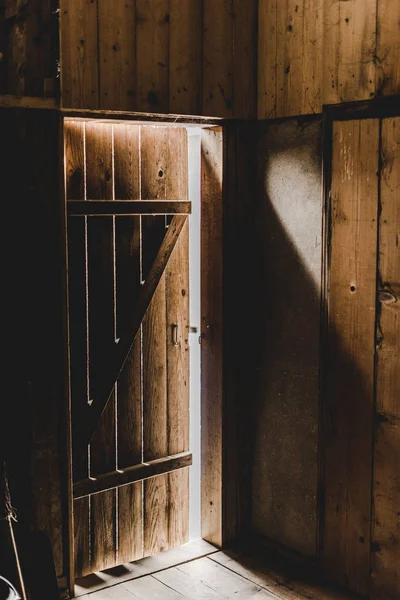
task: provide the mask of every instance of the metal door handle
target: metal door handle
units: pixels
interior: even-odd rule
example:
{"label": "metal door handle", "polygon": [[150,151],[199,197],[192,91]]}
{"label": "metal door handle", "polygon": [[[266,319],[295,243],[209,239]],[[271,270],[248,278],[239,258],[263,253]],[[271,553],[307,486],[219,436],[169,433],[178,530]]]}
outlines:
{"label": "metal door handle", "polygon": [[172,327],[172,342],[174,346],[179,346],[178,335],[178,324],[173,324]]}

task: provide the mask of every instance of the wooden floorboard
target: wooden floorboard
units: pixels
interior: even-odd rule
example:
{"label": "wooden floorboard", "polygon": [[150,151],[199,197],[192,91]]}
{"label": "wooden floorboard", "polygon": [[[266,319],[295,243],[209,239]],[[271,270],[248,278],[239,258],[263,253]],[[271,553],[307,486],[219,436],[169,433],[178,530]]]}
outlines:
{"label": "wooden floorboard", "polygon": [[[221,600],[234,598],[238,600],[351,600],[357,596],[310,581],[305,572],[298,568],[290,571],[264,556],[243,554],[232,551],[218,551],[204,541],[198,541],[184,546],[113,570],[113,579],[110,572],[97,574],[98,578],[103,578],[103,585],[109,586],[102,590],[90,585],[90,578],[85,578],[86,584],[77,586],[75,594],[83,600],[148,600]],[[202,551],[208,555],[200,556]]]}

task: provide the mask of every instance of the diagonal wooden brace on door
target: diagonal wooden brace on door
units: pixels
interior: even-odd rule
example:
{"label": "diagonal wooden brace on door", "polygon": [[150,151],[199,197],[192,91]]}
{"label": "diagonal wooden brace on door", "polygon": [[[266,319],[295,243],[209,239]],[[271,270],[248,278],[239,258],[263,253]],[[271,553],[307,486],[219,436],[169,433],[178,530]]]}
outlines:
{"label": "diagonal wooden brace on door", "polygon": [[73,450],[74,460],[79,460],[83,458],[100,419],[106,407],[116,382],[123,368],[141,324],[173,251],[187,219],[187,215],[175,215],[171,221],[156,257],[145,282],[140,290],[136,306],[126,332],[116,346],[114,354],[110,359],[109,368],[100,375],[96,389],[91,391],[92,404],[86,406],[79,421],[73,422],[73,437],[74,443]]}

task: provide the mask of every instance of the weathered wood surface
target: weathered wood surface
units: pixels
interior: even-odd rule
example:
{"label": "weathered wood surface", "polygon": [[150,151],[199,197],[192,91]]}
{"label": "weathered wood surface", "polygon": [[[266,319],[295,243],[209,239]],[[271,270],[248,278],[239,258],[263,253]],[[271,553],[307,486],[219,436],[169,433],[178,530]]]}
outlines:
{"label": "weathered wood surface", "polygon": [[[69,310],[70,368],[71,418],[79,420],[81,412],[88,399],[88,386],[87,301],[86,297],[87,279],[87,219],[82,219],[78,221],[69,219],[67,224],[68,230],[68,276]],[[85,153],[84,149],[85,141],[85,125],[81,122],[69,122],[64,124],[66,199],[73,198],[84,200],[85,195]],[[80,577],[90,573],[89,554],[89,534],[90,530],[89,517],[89,497],[74,502],[74,519],[75,575]],[[74,478],[88,477],[88,455],[86,450],[84,459],[77,464],[73,463],[73,474]]]}
{"label": "weathered wood surface", "polygon": [[400,118],[382,120],[382,144],[381,148],[382,168],[380,179],[379,251],[377,293],[376,372],[376,402],[373,486],[372,544],[371,566],[372,597],[377,600],[381,598],[393,600],[400,595],[400,575],[399,571],[400,557],[400,406],[400,257],[399,239],[400,223]]}
{"label": "weathered wood surface", "polygon": [[325,497],[323,566],[332,579],[364,595],[369,594],[370,564],[370,539],[373,415],[374,391],[375,315],[377,247],[379,120],[334,122],[331,199],[331,225],[328,299],[328,322],[326,368],[326,385],[324,389],[324,439]]}
{"label": "weathered wood surface", "polygon": [[202,370],[201,374],[202,436],[202,489],[201,516],[202,538],[220,547],[223,542],[223,492],[222,488],[223,446],[222,424],[223,404],[222,378],[223,364],[222,350],[223,338],[222,288],[222,256],[223,248],[222,229],[223,208],[222,197],[223,160],[223,145],[222,130],[218,128],[211,130],[201,130],[202,192],[201,227],[203,233],[201,245],[202,266],[201,271],[201,358]]}
{"label": "weathered wood surface", "polygon": [[300,4],[294,0],[284,3],[277,0],[259,0],[258,55],[258,118],[270,118],[304,114],[321,113],[323,104],[365,100],[384,94],[395,94],[400,92],[400,46],[399,3],[395,0],[352,0],[345,2],[306,1]]}
{"label": "weathered wood surface", "polygon": [[[89,402],[98,403],[98,384],[100,375],[107,366],[115,345],[114,251],[115,243],[115,225],[112,217],[89,217],[87,221],[88,286],[89,370]],[[86,196],[94,199],[101,198],[113,200],[113,165],[112,126],[108,124],[94,124],[86,124],[85,148],[86,152]],[[112,490],[92,497],[90,508],[91,545],[90,566],[92,571],[99,571],[116,565],[116,491]],[[115,387],[111,398],[100,419],[90,444],[90,469],[89,474],[95,477],[103,472],[113,471],[116,467],[115,408]]]}
{"label": "weathered wood surface", "polygon": [[128,357],[129,352],[144,317],[150,305],[157,286],[164,276],[164,272],[170,256],[178,239],[187,217],[183,216],[175,216],[169,227],[146,280],[140,289],[134,309],[131,314],[128,325],[123,336],[119,340],[109,358],[109,363],[94,381],[96,402],[87,405],[81,421],[73,424],[73,431],[75,439],[74,453],[78,460],[83,455],[87,444],[91,438],[106,406],[114,385],[121,372]]}
{"label": "weathered wood surface", "polygon": [[[100,493],[115,488],[120,488],[129,484],[151,478],[165,473],[169,473],[192,465],[192,457],[190,452],[183,452],[171,455],[143,463],[141,462],[135,465],[105,473],[95,477],[93,476],[84,480],[74,483],[74,498],[78,499],[87,496]],[[125,527],[125,524],[121,523]],[[123,533],[125,537],[125,531]]]}
{"label": "weathered wood surface", "polygon": [[39,97],[58,97],[57,63],[59,56],[59,39],[57,5],[56,0],[33,0],[28,3],[15,0],[8,0],[3,11],[0,6],[0,52],[2,53],[0,65],[0,92],[6,94],[14,94],[18,96]]}
{"label": "weathered wood surface", "polygon": [[[141,377],[141,335],[140,331],[135,337],[126,362],[118,378],[117,387],[117,468],[122,469],[142,462],[142,400]],[[121,338],[129,322],[140,286],[140,216],[120,217],[115,219],[116,303],[116,339]],[[113,126],[114,136],[114,158],[115,196],[122,199],[140,196],[140,128],[134,125],[118,124]],[[143,498],[143,482],[138,482],[117,490],[118,506],[118,562],[127,562],[141,558],[143,554],[142,510]]]}
{"label": "weathered wood surface", "polygon": [[61,54],[60,58],[61,96],[61,106],[72,108],[80,108],[84,107],[99,108],[99,76],[98,47],[99,43],[97,22],[98,16],[98,8],[97,3],[90,0],[75,0],[71,3],[67,0],[62,0],[60,4],[60,22]]}
{"label": "weathered wood surface", "polygon": [[[185,129],[148,127],[122,123],[113,124],[66,121],[66,167],[67,197],[81,208],[82,217],[70,217],[71,231],[70,244],[71,274],[77,277],[71,284],[71,326],[80,328],[72,333],[72,362],[76,380],[73,386],[73,434],[75,465],[76,554],[78,575],[111,567],[188,541],[188,469],[192,459],[188,452],[188,338],[189,322],[188,309],[187,142]],[[158,216],[118,213],[118,206],[131,198],[142,198],[135,203],[147,208],[155,199],[160,212]],[[186,208],[185,215],[174,215],[168,226],[162,203],[168,212],[175,205],[171,198],[181,198]],[[87,206],[101,202],[109,207],[108,216],[86,216]],[[172,343],[170,320],[179,324],[178,346],[166,350]],[[89,463],[78,460],[90,440]],[[170,474],[176,468],[182,472]]]}
{"label": "weathered wood surface", "polygon": [[257,0],[248,0],[245,4],[240,0],[194,0],[182,2],[175,0],[136,0],[129,3],[109,0],[61,0],[62,84],[62,106],[142,111],[150,113],[168,113],[246,118],[254,117],[256,110],[256,40]]}
{"label": "weathered wood surface", "polygon": [[109,202],[105,200],[96,201],[91,199],[83,202],[72,200],[67,203],[67,208],[69,216],[106,216],[143,215],[190,214],[190,202],[168,201],[163,202],[132,200],[127,199],[125,200],[115,200]]}
{"label": "weathered wood surface", "polygon": [[[166,312],[167,358],[167,436],[168,454],[189,451],[189,326],[189,224],[187,219],[166,268]],[[170,548],[185,544],[189,539],[189,468],[168,474],[169,503],[168,524],[168,544]],[[177,197],[188,198],[188,144],[186,131],[177,129],[169,129],[167,140],[167,167],[166,198]]]}

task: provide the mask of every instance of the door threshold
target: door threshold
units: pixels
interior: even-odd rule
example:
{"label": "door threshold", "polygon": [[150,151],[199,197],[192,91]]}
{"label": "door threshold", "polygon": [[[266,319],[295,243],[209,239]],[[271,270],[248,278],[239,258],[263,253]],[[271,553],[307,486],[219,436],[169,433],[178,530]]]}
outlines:
{"label": "door threshold", "polygon": [[144,558],[134,562],[128,563],[100,572],[94,573],[82,578],[76,580],[75,591],[75,597],[79,597],[87,594],[114,586],[120,583],[156,573],[175,566],[189,562],[196,559],[210,555],[219,551],[216,547],[203,540],[196,540],[179,547],[171,549],[149,557]]}

